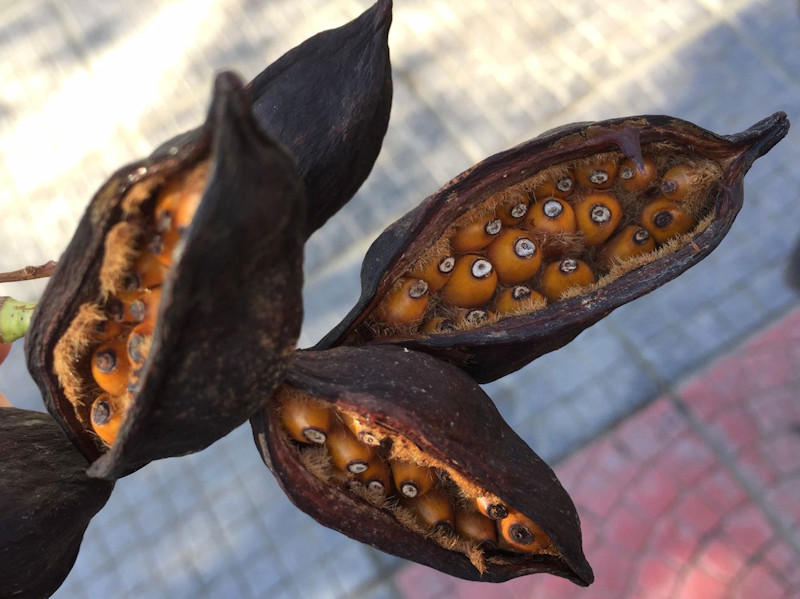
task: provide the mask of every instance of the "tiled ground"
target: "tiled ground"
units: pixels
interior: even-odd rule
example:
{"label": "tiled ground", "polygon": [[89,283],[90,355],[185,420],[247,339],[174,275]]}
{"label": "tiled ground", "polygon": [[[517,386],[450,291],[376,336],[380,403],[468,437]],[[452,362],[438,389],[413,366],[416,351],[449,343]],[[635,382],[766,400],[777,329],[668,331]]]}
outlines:
{"label": "tiled ground", "polygon": [[528,577],[495,586],[456,580],[419,565],[408,566],[395,575],[396,584],[406,599],[509,599],[582,598],[709,599],[794,598],[800,596],[800,352],[800,309],[795,311],[667,396],[661,397],[558,465],[555,472],[574,498],[583,523],[585,551],[597,578],[587,590],[550,575]]}
{"label": "tiled ground", "polygon": [[[785,110],[795,122],[800,116],[800,21],[795,0],[524,0],[501,2],[478,0],[397,0],[390,39],[395,91],[392,118],[381,156],[368,182],[352,202],[308,243],[306,255],[305,319],[301,345],[311,345],[337,323],[357,298],[360,257],[381,229],[472,163],[562,123],[640,113],[670,113],[724,134],[740,130],[775,110]],[[58,257],[92,193],[113,170],[203,119],[212,72],[229,67],[249,78],[288,49],[317,31],[343,24],[366,8],[370,0],[5,0],[0,9],[0,270],[10,270]],[[254,452],[249,430],[244,426],[199,455],[154,464],[119,482],[110,503],[92,523],[74,571],[56,597],[346,597],[399,599],[399,591],[388,575],[405,564],[319,527],[289,504]],[[673,283],[620,309],[570,344],[487,388],[510,424],[548,461],[563,459],[796,305],[799,299],[784,281],[785,261],[798,235],[800,133],[796,129],[748,174],[745,207],[729,236],[709,258]],[[19,406],[42,409],[17,346],[0,370],[0,389]],[[31,300],[39,296],[41,283],[6,285],[0,293]],[[743,454],[742,462],[768,477],[757,455]],[[793,490],[774,491],[776,503]],[[738,415],[725,426],[742,426]]]}

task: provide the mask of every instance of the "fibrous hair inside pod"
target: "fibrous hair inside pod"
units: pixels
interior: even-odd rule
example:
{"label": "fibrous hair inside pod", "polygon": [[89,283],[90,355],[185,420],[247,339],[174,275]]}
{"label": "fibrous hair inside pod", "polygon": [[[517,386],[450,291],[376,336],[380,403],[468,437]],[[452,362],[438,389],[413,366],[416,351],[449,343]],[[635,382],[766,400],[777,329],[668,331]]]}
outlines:
{"label": "fibrous hair inside pod", "polygon": [[[551,165],[518,182],[478,198],[459,197],[466,208],[414,257],[411,244],[409,264],[398,280],[414,275],[431,284],[424,313],[417,319],[398,322],[389,312],[372,309],[354,332],[358,340],[457,333],[542,309],[541,302],[496,317],[498,297],[512,280],[546,296],[548,304],[589,293],[615,281],[632,270],[655,261],[683,247],[710,224],[723,172],[723,165],[672,142],[644,143],[641,155],[656,171],[634,191],[623,187],[619,171],[628,158],[621,152],[607,152]],[[519,222],[506,221],[486,235],[470,230],[460,238],[474,223],[496,220],[502,208],[516,201],[527,202],[529,213]],[[561,203],[567,213],[574,212],[574,228],[558,223],[543,228],[541,215],[534,221],[535,208],[550,199]],[[515,236],[499,233],[510,229],[533,242],[539,257],[513,255],[500,245]],[[445,255],[452,256],[456,267],[443,284],[435,285],[425,272],[425,267]],[[546,268],[567,258],[576,260],[592,274],[571,280]],[[468,258],[490,262],[488,278],[476,276],[459,263]],[[541,260],[541,267],[522,281],[511,278],[517,266],[531,259]],[[482,309],[492,316],[479,323],[464,317],[464,310]],[[633,241],[623,237],[632,226],[642,229]],[[433,325],[444,318],[453,324],[444,331]],[[586,176],[599,164],[602,176]],[[378,288],[385,290],[395,288],[385,280]],[[677,173],[674,181],[664,182],[667,173]],[[382,298],[376,297],[372,306],[378,305]],[[630,166],[623,171],[631,178]],[[392,291],[381,291],[384,297]]]}
{"label": "fibrous hair inside pod", "polygon": [[[283,441],[296,449],[298,462],[315,477],[391,515],[403,527],[447,549],[465,555],[479,572],[483,573],[494,563],[506,563],[515,554],[560,555],[546,534],[530,520],[525,520],[533,538],[529,546],[514,546],[504,536],[502,523],[479,512],[480,501],[485,500],[502,507],[505,514],[515,513],[514,506],[508,506],[465,473],[425,451],[407,435],[374,421],[370,416],[342,410],[284,383],[273,396],[270,409],[280,423],[285,436]],[[378,486],[371,485],[363,471],[351,472],[336,467],[336,456],[342,452],[367,461],[383,474]],[[480,535],[459,525],[464,514],[479,521],[484,528]],[[321,434],[308,436],[303,432],[311,428]],[[361,442],[368,437],[372,445]]]}
{"label": "fibrous hair inside pod", "polygon": [[[98,446],[109,444],[107,431],[97,429],[120,414],[107,415],[108,409],[127,410],[135,395],[145,371],[158,309],[161,288],[172,266],[173,252],[185,231],[167,225],[156,215],[166,212],[179,213],[190,219],[203,193],[208,171],[207,160],[201,160],[169,175],[153,175],[131,185],[118,200],[119,220],[109,226],[99,247],[102,252],[97,278],[95,300],[82,303],[54,348],[54,368],[56,376],[79,421],[89,434],[97,434]],[[104,422],[92,422],[92,404],[102,400]],[[134,328],[137,335],[135,346],[136,360],[130,360],[128,341]]]}

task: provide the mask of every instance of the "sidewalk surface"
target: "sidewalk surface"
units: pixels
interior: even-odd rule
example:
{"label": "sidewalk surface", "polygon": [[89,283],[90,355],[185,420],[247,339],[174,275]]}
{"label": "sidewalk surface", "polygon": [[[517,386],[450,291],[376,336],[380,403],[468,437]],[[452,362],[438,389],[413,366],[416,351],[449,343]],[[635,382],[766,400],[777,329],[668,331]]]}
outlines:
{"label": "sidewalk surface", "polygon": [[[770,154],[757,162],[745,181],[745,206],[728,236],[712,255],[678,279],[616,311],[563,348],[486,387],[507,421],[557,472],[577,503],[597,582],[583,590],[543,574],[502,585],[466,584],[373,550],[316,524],[290,504],[260,460],[246,425],[197,455],[154,463],[119,482],[107,506],[91,523],[74,569],[55,599],[226,597],[395,599],[438,596],[695,598],[800,596],[798,373],[800,362],[799,295],[784,282],[787,260],[800,232],[800,17],[796,0],[396,0],[390,41],[395,91],[391,122],[378,163],[358,196],[309,241],[306,249],[305,320],[300,346],[311,346],[344,316],[359,296],[359,266],[365,250],[382,229],[470,165],[560,124],[638,114],[671,114],[722,134],[738,132],[779,109],[787,112],[794,128]],[[344,24],[369,6],[369,0],[4,0],[0,6],[0,270],[7,271],[59,257],[91,195],[113,171],[204,119],[213,72],[230,67],[247,79],[313,33]],[[18,407],[43,409],[17,343],[0,371],[0,389]],[[4,285],[0,294],[37,300],[44,282]]]}

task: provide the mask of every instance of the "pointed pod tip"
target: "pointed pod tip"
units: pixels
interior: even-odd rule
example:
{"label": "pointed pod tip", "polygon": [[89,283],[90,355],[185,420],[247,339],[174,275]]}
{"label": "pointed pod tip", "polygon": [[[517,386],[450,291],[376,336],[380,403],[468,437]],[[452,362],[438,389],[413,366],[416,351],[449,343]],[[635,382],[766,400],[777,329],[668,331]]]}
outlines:
{"label": "pointed pod tip", "polygon": [[393,0],[378,0],[367,12],[374,12],[373,18],[376,32],[385,29],[387,33],[392,21]]}

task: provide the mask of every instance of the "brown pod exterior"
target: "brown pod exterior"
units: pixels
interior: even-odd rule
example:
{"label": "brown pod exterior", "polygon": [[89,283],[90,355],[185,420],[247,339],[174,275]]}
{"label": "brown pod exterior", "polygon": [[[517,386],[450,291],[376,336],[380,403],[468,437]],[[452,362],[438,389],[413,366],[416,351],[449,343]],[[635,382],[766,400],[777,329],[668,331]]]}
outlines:
{"label": "brown pod exterior", "polygon": [[[721,136],[686,121],[663,115],[645,115],[563,126],[482,161],[460,175],[385,230],[367,252],[361,270],[362,294],[350,313],[314,347],[324,349],[343,344],[359,344],[375,340],[429,353],[458,365],[483,384],[517,370],[539,356],[562,347],[613,310],[663,285],[705,258],[723,239],[743,204],[743,178],[755,160],[766,153],[788,133],[789,125],[785,112],[778,112],[738,134]],[[480,328],[436,335],[378,339],[362,324],[386,289],[464,213],[481,205],[484,199],[522,182],[535,173],[554,166],[606,152],[619,152],[641,165],[642,145],[668,143],[703,158],[717,161],[721,166],[721,178],[710,200],[711,222],[688,243],[588,294],[553,303],[546,308],[512,319],[502,319]]]}
{"label": "brown pod exterior", "polygon": [[647,204],[642,211],[641,222],[659,245],[676,236],[691,230],[696,224],[693,218],[679,205],[669,200],[660,199]]}
{"label": "brown pod exterior", "polygon": [[[199,451],[228,433],[256,411],[283,377],[288,357],[298,337],[301,320],[302,251],[305,196],[291,158],[255,124],[248,97],[239,78],[224,72],[216,78],[212,105],[205,125],[182,145],[166,147],[147,159],[121,169],[97,192],[48,284],[34,315],[25,345],[28,368],[43,394],[46,406],[91,465],[90,475],[112,479],[128,474],[155,459]],[[150,354],[113,447],[106,449],[88,429],[88,414],[80,421],[54,373],[55,349],[83,304],[93,304],[99,295],[99,277],[105,234],[123,216],[125,196],[152,188],[152,183],[181,172],[207,158],[213,166],[197,213],[164,284]],[[79,381],[90,380],[79,364]]]}
{"label": "brown pod exterior", "polygon": [[538,272],[542,259],[542,253],[530,237],[522,231],[514,229],[506,229],[499,234],[495,240],[486,250],[487,257],[495,269],[499,282],[504,285],[512,285],[521,283],[531,278]]}
{"label": "brown pod exterior", "polygon": [[328,403],[339,410],[356,413],[378,425],[403,435],[426,455],[457,472],[538,523],[552,541],[555,552],[541,555],[503,553],[503,563],[489,561],[482,575],[463,553],[449,550],[400,524],[387,510],[377,508],[360,497],[318,479],[300,463],[298,449],[282,433],[270,405],[251,419],[256,443],[263,458],[293,503],[322,524],[384,551],[468,580],[499,582],[535,572],[550,572],[587,586],[594,577],[581,549],[580,524],[572,501],[551,470],[504,421],[490,399],[472,379],[458,368],[426,355],[389,345],[378,345],[367,347],[341,347],[321,352],[298,351],[287,372],[287,384]]}
{"label": "brown pod exterior", "polygon": [[85,472],[89,464],[64,435],[60,427],[49,414],[10,407],[0,408],[0,516],[0,595],[22,599],[41,599],[51,596],[62,583],[70,571],[77,556],[84,533],[91,519],[105,504],[113,488],[113,483],[88,477]]}

